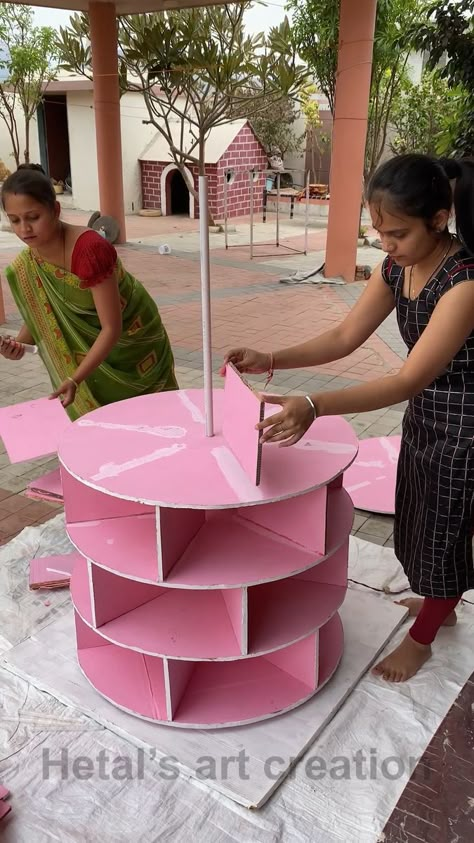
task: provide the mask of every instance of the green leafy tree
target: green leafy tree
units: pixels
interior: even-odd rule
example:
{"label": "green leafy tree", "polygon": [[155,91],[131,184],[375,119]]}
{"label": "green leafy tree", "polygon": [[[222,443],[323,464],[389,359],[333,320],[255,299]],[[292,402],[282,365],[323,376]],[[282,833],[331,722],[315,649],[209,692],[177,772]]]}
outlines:
{"label": "green leafy tree", "polygon": [[[413,27],[426,18],[427,0],[378,0],[374,44],[364,178],[368,180],[378,165],[386,145],[392,106],[405,76],[408,59],[413,46]],[[333,115],[336,78],[339,35],[339,3],[334,0],[289,0],[288,7],[293,13],[293,24],[300,54],[308,64],[320,89],[326,95]]]}
{"label": "green leafy tree", "polygon": [[474,0],[440,0],[430,4],[427,19],[421,22],[413,28],[412,37],[418,49],[425,51],[428,57],[427,67],[435,71],[448,82],[455,91],[459,106],[457,123],[452,124],[444,136],[444,152],[462,155],[474,155]]}
{"label": "green leafy tree", "polygon": [[474,155],[474,106],[472,94],[462,87],[450,88],[450,96],[453,102],[452,118],[444,124],[438,141],[437,154],[444,156],[454,156],[469,157]]}
{"label": "green leafy tree", "polygon": [[[25,162],[30,161],[30,136],[31,122],[43,97],[44,91],[48,83],[55,78],[57,67],[55,44],[56,34],[52,28],[34,26],[32,8],[1,2],[0,7],[0,67],[2,78],[0,85],[0,116],[6,124],[12,144],[12,153],[17,167],[21,162],[22,155]],[[18,123],[18,105],[23,113],[25,145],[24,150],[20,149],[20,133]]]}
{"label": "green leafy tree", "polygon": [[434,72],[424,72],[420,84],[415,84],[409,80],[404,81],[400,95],[394,104],[391,114],[391,124],[395,131],[390,147],[394,153],[416,152],[434,155],[444,151],[444,139],[451,130],[458,125],[460,117],[460,102],[458,92],[452,90],[444,79]]}
{"label": "green leafy tree", "polygon": [[294,124],[298,116],[298,110],[297,105],[293,99],[287,97],[276,102],[270,97],[270,102],[268,106],[254,114],[250,120],[252,127],[269,156],[278,153],[284,158],[289,154],[299,152],[304,136],[296,134]]}
{"label": "green leafy tree", "polygon": [[[307,71],[299,61],[293,32],[287,19],[278,27],[272,28],[266,37],[262,34],[250,36],[245,33],[243,18],[249,3],[123,17],[119,19],[119,45],[120,75],[122,90],[142,92],[149,117],[148,121],[167,140],[171,158],[181,172],[191,194],[198,200],[197,192],[185,169],[190,164],[198,166],[200,174],[205,174],[205,152],[206,142],[212,129],[231,121],[243,113],[251,120],[260,112],[297,93]],[[61,29],[58,44],[63,68],[92,78],[88,17],[74,15],[69,27]]]}
{"label": "green leafy tree", "polygon": [[339,16],[340,12],[338,0],[288,0],[287,8],[292,11],[292,19],[294,31],[299,53],[306,62],[314,76],[319,88],[328,100],[330,111],[334,114],[335,93],[338,55],[339,27]]}
{"label": "green leafy tree", "polygon": [[[306,125],[306,130],[307,148],[310,152],[311,162],[311,179],[319,180],[319,175],[321,168],[322,157],[330,142],[330,138],[322,130],[322,122],[320,117],[318,100],[316,99],[317,89],[315,85],[308,85],[303,87],[300,96],[301,110],[304,116]],[[318,164],[316,167],[316,152],[318,156]]]}

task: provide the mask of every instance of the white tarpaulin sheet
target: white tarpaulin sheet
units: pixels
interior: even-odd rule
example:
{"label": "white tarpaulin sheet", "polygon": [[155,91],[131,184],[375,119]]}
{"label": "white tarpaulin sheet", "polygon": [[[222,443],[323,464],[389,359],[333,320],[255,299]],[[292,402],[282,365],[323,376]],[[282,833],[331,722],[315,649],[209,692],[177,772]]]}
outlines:
{"label": "white tarpaulin sheet", "polygon": [[[249,811],[201,783],[185,779],[172,768],[165,769],[153,758],[72,707],[64,705],[8,671],[0,669],[0,781],[11,790],[12,813],[1,825],[2,841],[9,843],[41,843],[45,841],[103,841],[113,843],[147,841],[267,843],[309,841],[313,843],[376,843],[410,775],[412,769],[472,671],[473,607],[464,603],[457,628],[442,630],[431,661],[408,684],[390,685],[367,674],[325,730],[269,801],[259,811]],[[69,592],[29,592],[28,569],[31,556],[67,552],[63,518],[59,516],[45,526],[28,529],[0,551],[0,654],[70,611]],[[351,545],[350,577],[377,600],[394,599],[375,590],[399,592],[406,584],[391,550],[354,540]],[[405,633],[400,629],[395,642]]]}

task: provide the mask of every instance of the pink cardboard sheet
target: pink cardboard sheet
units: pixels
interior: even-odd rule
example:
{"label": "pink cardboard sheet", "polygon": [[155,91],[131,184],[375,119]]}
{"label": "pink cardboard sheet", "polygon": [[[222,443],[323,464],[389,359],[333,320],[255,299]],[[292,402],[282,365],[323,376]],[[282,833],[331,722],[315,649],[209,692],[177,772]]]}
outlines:
{"label": "pink cardboard sheet", "polygon": [[356,508],[361,510],[380,514],[393,515],[395,511],[395,497],[397,468],[401,439],[400,435],[391,437],[369,438],[360,441],[358,455],[352,466],[347,470],[344,476],[344,487],[351,497]]}
{"label": "pink cardboard sheet", "polygon": [[0,434],[11,463],[16,463],[30,460],[51,454],[57,453],[62,434],[71,423],[59,399],[42,398],[32,401],[6,407],[0,409]]}
{"label": "pink cardboard sheet", "polygon": [[70,580],[76,561],[82,558],[79,553],[75,552],[68,554],[35,558],[30,562],[29,589],[69,587]]}
{"label": "pink cardboard sheet", "polygon": [[26,491],[26,496],[36,499],[57,502],[63,502],[63,493],[61,476],[59,467],[58,468],[31,481]]}
{"label": "pink cardboard sheet", "polygon": [[264,405],[256,393],[231,363],[226,366],[225,383],[223,429],[223,434],[231,450],[244,470],[252,481],[258,486],[260,482],[260,477],[262,454],[262,446],[259,442],[261,433],[255,429],[255,425],[263,419]]}

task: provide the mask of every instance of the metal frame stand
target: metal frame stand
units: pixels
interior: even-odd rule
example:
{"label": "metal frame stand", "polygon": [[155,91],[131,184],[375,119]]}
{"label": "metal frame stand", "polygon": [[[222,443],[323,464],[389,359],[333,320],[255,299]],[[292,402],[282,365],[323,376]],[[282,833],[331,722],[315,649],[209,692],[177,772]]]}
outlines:
{"label": "metal frame stand", "polygon": [[[258,246],[272,246],[287,250],[287,255],[298,254],[308,254],[309,199],[310,171],[306,171],[305,206],[304,249],[296,249],[290,246],[280,244],[280,206],[281,184],[281,173],[276,173],[277,186],[276,205],[276,227],[274,243],[259,243]],[[265,257],[287,256],[283,253],[267,253],[254,255],[254,193],[255,185],[254,181],[255,175],[263,175],[274,174],[275,170],[259,170],[249,169],[248,173],[249,181],[249,196],[250,214],[249,237],[250,259]],[[227,175],[230,170],[224,172],[224,234],[226,250],[232,248],[242,248],[244,244],[229,244],[228,239],[228,182]],[[268,211],[265,209],[264,218],[265,223]],[[294,217],[291,212],[290,218]]]}

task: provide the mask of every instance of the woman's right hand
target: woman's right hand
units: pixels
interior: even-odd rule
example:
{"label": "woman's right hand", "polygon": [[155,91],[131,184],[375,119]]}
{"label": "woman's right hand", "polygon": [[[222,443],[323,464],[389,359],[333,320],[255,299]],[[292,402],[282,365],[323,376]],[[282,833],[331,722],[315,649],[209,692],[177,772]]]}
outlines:
{"label": "woman's right hand", "polygon": [[25,349],[23,344],[10,337],[2,337],[0,340],[0,354],[7,359],[12,360],[19,360],[25,355]]}
{"label": "woman's right hand", "polygon": [[220,371],[221,376],[225,374],[225,367],[228,363],[232,363],[240,373],[260,374],[269,372],[272,361],[272,355],[269,353],[264,353],[248,348],[243,347],[232,349],[226,354],[223,365]]}

